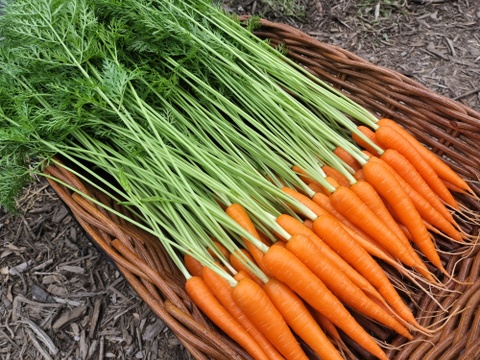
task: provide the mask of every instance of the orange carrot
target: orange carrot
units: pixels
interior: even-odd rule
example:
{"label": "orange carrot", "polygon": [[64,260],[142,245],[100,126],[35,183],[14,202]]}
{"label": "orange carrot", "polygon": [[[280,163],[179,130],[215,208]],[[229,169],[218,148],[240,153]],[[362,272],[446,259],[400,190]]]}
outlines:
{"label": "orange carrot", "polygon": [[336,147],[333,152],[336,156],[342,160],[348,165],[355,171],[361,168],[361,166],[359,162],[346,151],[342,148],[340,147]]}
{"label": "orange carrot", "polygon": [[445,234],[458,241],[462,241],[463,238],[460,232],[446,219],[426,200],[409,184],[399,175],[396,172],[392,167],[381,159],[372,157],[369,161],[379,163],[390,171],[413,203],[416,209],[424,220],[430,223]]}
{"label": "orange carrot", "polygon": [[[413,338],[402,325],[374,302],[344,274],[336,267],[329,264],[322,253],[316,246],[314,242],[304,235],[296,235],[292,237],[285,247],[288,250],[307,266],[308,269],[318,277],[333,294],[343,303],[351,307],[361,313],[396,331],[403,336],[409,338]],[[342,253],[350,253],[347,247]],[[327,217],[333,219],[331,216],[323,216],[320,218]],[[369,256],[365,251],[362,254]]]}
{"label": "orange carrot", "polygon": [[334,251],[320,238],[310,229],[294,218],[285,214],[283,214],[277,217],[276,222],[291,235],[304,235],[312,239],[316,246],[321,250],[328,260],[324,261],[329,261],[331,266],[339,268],[342,272],[346,274],[349,279],[360,288],[372,294],[376,294],[377,292],[373,286],[349,264],[340,256]]}
{"label": "orange carrot", "polygon": [[376,136],[379,142],[387,149],[391,148],[396,150],[408,159],[425,181],[436,194],[449,205],[458,210],[459,205],[453,197],[449,190],[445,186],[431,166],[422,156],[410,143],[407,139],[391,127],[379,127],[376,132]]}
{"label": "orange carrot", "polygon": [[199,261],[190,255],[185,253],[184,258],[184,262],[187,269],[189,273],[193,276],[197,276],[201,277],[202,276],[202,272],[203,266]]}
{"label": "orange carrot", "polygon": [[259,331],[235,302],[232,296],[232,288],[228,281],[207,266],[203,271],[203,278],[206,284],[216,298],[232,316],[256,341],[267,357],[271,360],[279,360],[284,359],[266,337],[263,333]]}
{"label": "orange carrot", "polygon": [[330,177],[334,179],[340,184],[344,185],[345,186],[349,186],[349,180],[342,174],[339,171],[332,167],[327,165],[323,165],[325,166],[322,166],[322,169],[328,177]]}
{"label": "orange carrot", "polygon": [[304,220],[304,225],[310,229],[313,229],[313,221],[309,219],[305,219],[307,220]]}
{"label": "orange carrot", "polygon": [[[401,239],[404,244],[409,244],[408,240],[386,207],[383,201],[378,194],[372,185],[366,181],[359,181],[350,187],[350,189],[377,215],[379,219],[383,221],[396,236]],[[408,246],[408,249],[414,252],[414,250]]]}
{"label": "orange carrot", "polygon": [[[359,146],[372,153],[376,154],[377,152],[372,146],[365,141],[358,135],[356,133],[352,133],[352,138]],[[381,148],[381,146],[377,140],[374,132],[369,128],[365,126],[362,125],[357,127],[358,130],[366,136],[375,144],[379,147]]]}
{"label": "orange carrot", "polygon": [[[225,247],[225,246],[220,243],[216,240],[213,240],[213,243],[216,248],[221,252],[226,259],[228,259],[230,254],[228,250]],[[213,257],[218,261],[217,256],[212,249],[209,248],[208,251],[212,256]]]}
{"label": "orange carrot", "polygon": [[313,201],[308,197],[300,193],[299,192],[288,187],[283,187],[281,190],[290,196],[304,205],[314,213],[318,216],[323,214],[327,214],[327,212],[320,206]]}
{"label": "orange carrot", "polygon": [[296,165],[292,166],[292,171],[294,171],[304,183],[309,184],[307,183],[313,182],[320,186],[321,186],[318,182],[313,179],[302,169]]}
{"label": "orange carrot", "polygon": [[416,321],[411,311],[405,304],[397,292],[379,264],[358,244],[356,240],[347,233],[336,219],[331,216],[322,216],[315,220],[313,227],[314,232],[336,251],[374,286],[375,286],[386,301],[399,315],[409,323],[416,324]]}
{"label": "orange carrot", "polygon": [[[322,204],[323,201],[330,203],[328,196],[321,193],[316,193],[312,199],[289,188],[283,188],[283,191],[289,194],[310,209],[318,216],[329,214],[339,218],[346,229],[352,236],[360,241],[362,245],[366,246],[371,251],[373,251],[374,256],[377,256],[387,261],[386,255],[378,248],[378,244],[375,242],[360,229],[351,223],[330,205],[330,209],[326,210]],[[320,198],[321,197],[322,199],[320,203],[315,202]],[[304,225],[308,226],[307,220],[305,220]],[[359,237],[363,237],[363,239],[359,239]]]}
{"label": "orange carrot", "polygon": [[233,276],[236,281],[238,282],[243,279],[245,278],[249,278],[251,279],[249,275],[245,271],[241,270],[240,271],[236,271],[238,272]]}
{"label": "orange carrot", "polygon": [[422,253],[439,269],[446,274],[439,256],[421,217],[415,207],[413,203],[390,171],[380,163],[376,162],[368,162],[363,168],[366,179],[372,184],[380,195],[388,202],[402,222],[407,228],[412,236],[412,239],[419,248]]}
{"label": "orange carrot", "polygon": [[469,192],[473,192],[472,191],[468,184],[455,172],[444,162],[436,155],[419,142],[416,138],[395,122],[389,119],[382,119],[377,123],[381,127],[392,127],[403,136],[407,139],[410,144],[416,149],[435,171],[441,179],[445,180],[455,185],[459,188]]}
{"label": "orange carrot", "polygon": [[313,202],[314,201],[328,211],[328,213],[344,224],[346,228],[351,229],[349,232],[371,255],[383,260],[390,264],[394,260],[388,252],[375,240],[361,229],[357,226],[351,222],[339,212],[335,208],[331,203],[329,197],[324,194],[317,192],[312,198]]}
{"label": "orange carrot", "polygon": [[286,249],[279,247],[271,247],[264,256],[263,260],[266,266],[275,277],[287,285],[309,304],[314,308],[325,316],[367,351],[381,359],[387,359],[387,357],[374,340],[356,321],[344,306],[318,278],[315,274],[310,271],[296,256]]}
{"label": "orange carrot", "polygon": [[242,270],[247,273],[250,278],[256,282],[261,286],[264,283],[240,260],[240,256],[243,260],[245,258],[240,254],[238,253],[241,252],[248,260],[249,261],[254,262],[254,260],[250,253],[246,250],[244,249],[240,249],[229,255],[229,259],[232,266],[237,272],[241,270]]}
{"label": "orange carrot", "polygon": [[342,341],[342,340],[334,324],[326,317],[310,306],[309,305],[309,309],[312,315],[317,322],[322,327],[325,332],[331,336],[334,340],[338,341]]}
{"label": "orange carrot", "polygon": [[197,276],[193,276],[186,281],[185,287],[186,291],[193,301],[202,311],[207,317],[250,354],[255,359],[259,359],[268,360],[265,354],[254,339],[242,327],[225,309],[214,296],[205,283],[203,279]]}
{"label": "orange carrot", "polygon": [[232,294],[233,299],[255,325],[268,339],[286,359],[303,360],[309,360],[296,340],[281,314],[276,308],[263,289],[251,279],[245,278],[240,281],[233,289]]}
{"label": "orange carrot", "polygon": [[277,309],[279,310],[289,327],[313,350],[319,355],[322,360],[342,360],[343,358],[327,337],[306,307],[303,301],[287,286],[275,278],[271,278],[265,285],[263,289]]}
{"label": "orange carrot", "polygon": [[357,181],[364,180],[363,170],[361,169],[359,169],[355,172],[354,177]]}
{"label": "orange carrot", "polygon": [[[362,201],[348,188],[340,186],[330,196],[331,204],[350,221],[364,231],[375,240],[391,254],[406,265],[416,268],[423,268],[425,264],[420,264],[411,257],[408,248],[404,246],[395,234],[370,210],[366,204]],[[365,174],[365,166],[364,171]]]}
{"label": "orange carrot", "polygon": [[438,197],[432,190],[415,168],[406,158],[395,150],[388,148],[380,158],[391,166],[395,171],[399,175],[426,200],[440,213],[450,222],[455,223],[452,215]]}
{"label": "orange carrot", "polygon": [[[241,204],[235,203],[226,208],[226,213],[238,224],[244,229],[257,239],[263,242],[261,237],[250,218],[245,208]],[[255,261],[256,265],[268,276],[269,276],[268,272],[263,265],[262,258],[264,253],[252,243],[248,240],[244,239],[245,244],[249,252]]]}

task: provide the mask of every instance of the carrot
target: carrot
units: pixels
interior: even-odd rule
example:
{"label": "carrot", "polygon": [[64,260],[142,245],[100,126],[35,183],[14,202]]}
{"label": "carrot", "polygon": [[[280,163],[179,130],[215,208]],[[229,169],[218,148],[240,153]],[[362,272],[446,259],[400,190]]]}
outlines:
{"label": "carrot", "polygon": [[380,221],[381,219],[390,230],[394,232],[397,237],[400,238],[405,245],[408,245],[408,249],[414,252],[413,248],[409,247],[409,242],[400,228],[386,207],[383,201],[378,194],[372,185],[366,181],[359,181],[350,187],[350,189],[379,217]]}
{"label": "carrot", "polygon": [[359,169],[355,172],[354,177],[357,181],[362,180],[364,180],[363,170],[361,169]]}
{"label": "carrot", "polygon": [[386,355],[380,348],[375,341],[356,321],[344,306],[318,278],[315,274],[310,271],[296,256],[286,249],[279,247],[271,247],[264,256],[263,260],[265,265],[277,279],[283,282],[293,290],[311,306],[325,316],[367,351],[381,359],[387,359]]}
{"label": "carrot", "polygon": [[320,184],[314,180],[302,169],[296,165],[292,166],[292,171],[294,171],[299,177],[303,182],[307,184],[311,182],[314,182],[320,186]]}
{"label": "carrot", "polygon": [[363,168],[366,179],[372,184],[380,195],[388,202],[402,222],[407,228],[412,236],[412,239],[422,252],[430,261],[434,265],[443,272],[446,273],[439,256],[421,217],[415,207],[413,203],[390,171],[380,163],[376,162],[368,162]]}
{"label": "carrot", "polygon": [[[419,269],[424,268],[424,264],[419,262],[412,258],[408,249],[394,233],[370,210],[367,205],[363,202],[348,188],[340,186],[330,195],[330,199],[334,207],[351,222],[363,230],[375,240],[391,254],[406,265]],[[365,166],[364,171],[365,174]]]}
{"label": "carrot", "polygon": [[[359,146],[372,153],[377,153],[377,151],[369,144],[365,141],[358,135],[356,133],[352,133],[352,138]],[[377,140],[374,132],[369,128],[365,126],[362,125],[357,127],[358,130],[366,136],[375,144],[379,147],[381,148],[381,146]]]}
{"label": "carrot", "polygon": [[305,219],[307,220],[304,220],[304,225],[310,229],[313,229],[313,221],[309,219]]}
{"label": "carrot", "polygon": [[288,187],[283,187],[281,190],[290,196],[304,205],[314,213],[318,216],[320,215],[327,214],[327,212],[320,206],[313,201],[308,197],[307,196],[300,193],[299,192]]}
{"label": "carrot", "polygon": [[[306,196],[288,188],[284,188],[283,191],[289,194],[306,206],[318,216],[330,214],[339,219],[345,227],[346,230],[356,239],[361,242],[362,245],[367,247],[376,256],[385,260],[387,260],[387,255],[383,254],[384,250],[380,250],[377,243],[357,227],[350,222],[331,206],[329,199],[327,195],[317,192],[311,199]],[[325,202],[330,204],[330,206],[328,210],[323,206]],[[308,227],[309,221],[308,219],[304,221],[304,225]],[[315,201],[319,200],[319,203]],[[322,200],[319,199],[321,196]]]}
{"label": "carrot", "polygon": [[376,257],[387,262],[387,263],[392,264],[392,260],[395,261],[389,253],[375,240],[361,229],[351,222],[339,212],[335,208],[331,203],[329,197],[324,194],[317,192],[312,198],[313,202],[314,201],[328,211],[328,213],[344,224],[346,228],[351,229],[350,235],[352,235],[371,255]]}
{"label": "carrot", "polygon": [[459,205],[453,197],[449,190],[445,186],[431,166],[422,156],[410,143],[407,139],[391,127],[379,127],[376,131],[376,136],[379,142],[387,149],[391,148],[396,150],[408,159],[422,177],[430,187],[441,199],[454,208],[458,209]]}
{"label": "carrot", "polygon": [[361,166],[359,162],[346,151],[342,148],[340,147],[336,147],[333,152],[336,156],[342,160],[348,165],[355,171],[362,167]]}
{"label": "carrot", "polygon": [[322,169],[328,177],[330,177],[334,179],[340,184],[341,184],[345,186],[349,186],[350,183],[348,179],[342,174],[339,171],[332,167],[327,165],[323,165],[325,166],[322,166]]}
{"label": "carrot", "polygon": [[[306,236],[297,234],[291,237],[285,248],[298,258],[311,272],[315,274],[336,297],[346,305],[396,331],[403,336],[411,339],[412,337],[404,327],[374,302],[343,273],[335,266],[331,266],[325,258],[321,251],[316,247],[315,243]],[[350,253],[349,248],[345,248],[343,253]],[[333,219],[331,216],[321,216],[326,217]]]}
{"label": "carrot", "polygon": [[424,220],[430,223],[445,234],[458,241],[463,241],[462,234],[446,219],[408,183],[388,164],[381,159],[372,157],[369,161],[376,162],[381,164],[392,173],[413,203],[416,209]]}
{"label": "carrot", "polygon": [[326,333],[330,335],[334,340],[338,341],[342,341],[342,340],[334,324],[326,317],[316,310],[310,306],[309,305],[309,309],[312,315],[317,322],[323,329]]}
{"label": "carrot", "polygon": [[249,277],[260,285],[264,284],[263,283],[240,259],[240,258],[244,259],[241,254],[237,253],[240,252],[249,259],[247,260],[253,262],[254,260],[250,253],[246,250],[244,249],[240,249],[238,250],[237,250],[233,253],[231,253],[229,259],[232,266],[237,272],[241,270],[242,270],[247,273]]}
{"label": "carrot", "polygon": [[238,282],[243,279],[246,278],[251,278],[245,271],[241,270],[240,270],[232,277]]}
{"label": "carrot", "polygon": [[232,294],[233,299],[255,325],[268,339],[286,359],[294,359],[309,360],[296,340],[281,314],[276,308],[263,289],[251,279],[245,278],[240,281],[233,289]]}
{"label": "carrot", "polygon": [[380,119],[377,124],[381,127],[391,127],[407,139],[410,144],[416,149],[435,171],[441,179],[445,180],[455,185],[459,188],[469,192],[473,193],[472,189],[469,186],[463,179],[435,154],[423,145],[413,136],[398,124],[392,120],[388,119]]}
{"label": "carrot", "polygon": [[339,222],[331,216],[321,216],[314,222],[313,226],[314,232],[336,251],[377,289],[386,301],[403,319],[412,324],[417,323],[411,311],[405,304],[391,283],[381,267],[366,251],[360,244],[344,230]]}
{"label": "carrot", "polygon": [[[226,259],[228,259],[230,254],[229,252],[224,245],[223,245],[216,240],[213,240],[213,243],[216,248],[221,252]],[[218,260],[216,255],[213,250],[209,248],[208,251],[212,256],[213,257]]]}
{"label": "carrot", "polygon": [[289,327],[313,350],[320,356],[322,360],[342,360],[343,358],[327,337],[306,307],[303,301],[287,286],[275,278],[271,278],[264,286],[264,290],[277,309],[279,310]]}
{"label": "carrot", "polygon": [[232,286],[225,279],[207,266],[203,269],[203,278],[206,284],[216,298],[229,313],[256,341],[267,357],[271,360],[279,360],[284,359],[266,337],[263,333],[259,331],[235,302],[232,296]]}
{"label": "carrot", "polygon": [[185,287],[186,291],[193,301],[202,311],[206,316],[251,355],[255,359],[269,360],[268,359],[265,354],[253,338],[242,327],[225,309],[214,296],[201,277],[193,276],[186,281]]}
{"label": "carrot", "polygon": [[[253,236],[259,240],[263,242],[263,241],[255,226],[251,220],[245,208],[241,205],[237,203],[234,203],[225,210],[228,215],[238,224],[247,231]],[[264,273],[269,276],[268,272],[263,265],[262,258],[264,253],[252,243],[244,238],[244,241],[249,253],[251,254],[255,262]]]}
{"label": "carrot", "polygon": [[[342,272],[346,274],[349,279],[360,288],[372,294],[376,294],[377,292],[375,288],[362,276],[355,270],[340,256],[334,251],[320,238],[311,230],[294,218],[285,214],[283,214],[277,217],[276,222],[286,231],[293,236],[298,234],[307,236],[313,240],[316,245],[324,254],[330,263],[333,267],[337,266]],[[378,294],[380,298],[382,297]]]}
{"label": "carrot", "polygon": [[432,190],[415,168],[406,158],[395,150],[388,148],[380,158],[392,167],[392,169],[408,183],[414,189],[451,223],[455,222],[452,215],[438,197]]}
{"label": "carrot", "polygon": [[197,276],[201,277],[202,275],[203,265],[196,259],[192,256],[188,254],[184,254],[184,262],[187,269],[189,273],[193,276]]}

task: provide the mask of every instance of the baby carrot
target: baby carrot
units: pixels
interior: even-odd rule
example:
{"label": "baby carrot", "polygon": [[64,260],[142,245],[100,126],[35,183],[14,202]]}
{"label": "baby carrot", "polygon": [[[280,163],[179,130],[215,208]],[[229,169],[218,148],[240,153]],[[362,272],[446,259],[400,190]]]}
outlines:
{"label": "baby carrot", "polygon": [[[250,218],[245,208],[241,204],[235,203],[227,207],[226,212],[234,221],[256,238],[262,241],[262,240],[258,232]],[[259,249],[251,242],[247,240],[243,240],[249,252],[255,261],[255,262],[264,273],[269,276],[268,272],[263,265],[262,258],[264,253]]]}
{"label": "baby carrot", "polygon": [[449,190],[445,186],[431,166],[422,156],[410,143],[406,138],[391,127],[379,127],[376,131],[376,138],[385,149],[391,148],[396,150],[408,159],[422,177],[430,187],[441,199],[454,208],[458,209],[459,205],[453,197]]}
{"label": "baby carrot", "polygon": [[[374,148],[355,133],[352,133],[352,138],[359,146],[372,153],[376,154],[377,152]],[[371,140],[374,144],[381,148],[381,146],[377,140],[374,132],[369,128],[365,126],[361,125],[356,128]]]}
{"label": "baby carrot", "polygon": [[348,165],[355,171],[361,168],[360,164],[357,160],[341,147],[336,147],[333,152],[336,156],[342,160]]}
{"label": "baby carrot", "polygon": [[202,275],[203,265],[196,259],[192,256],[188,254],[184,254],[184,262],[187,269],[189,273],[193,276],[197,276],[201,277]]}
{"label": "baby carrot", "polygon": [[381,359],[387,359],[386,355],[377,344],[373,338],[360,326],[344,306],[318,278],[315,274],[310,271],[296,256],[286,249],[279,247],[271,247],[264,256],[264,262],[266,266],[275,277],[287,285],[309,304],[314,308],[325,316],[367,351]]}
{"label": "baby carrot", "polygon": [[412,258],[408,249],[388,227],[370,210],[366,204],[362,201],[348,188],[340,186],[330,195],[330,199],[334,207],[348,219],[368,234],[382,246],[391,254],[406,265],[419,269],[424,267],[424,263],[418,263],[416,259]]}
{"label": "baby carrot", "polygon": [[399,175],[440,213],[450,222],[455,223],[452,215],[438,197],[432,190],[415,168],[406,158],[395,150],[388,148],[380,158],[391,166],[394,171]]}
{"label": "baby carrot", "polygon": [[279,360],[284,359],[276,349],[265,336],[261,331],[259,331],[235,302],[232,296],[232,286],[228,283],[229,282],[206,265],[203,271],[203,278],[206,284],[216,298],[232,316],[256,341],[269,360]]}
{"label": "baby carrot", "polygon": [[254,262],[253,258],[247,250],[243,249],[239,249],[232,253],[231,253],[229,258],[230,262],[230,263],[235,270],[238,271],[242,270],[248,274],[250,278],[256,282],[260,285],[264,284],[263,283],[240,259],[241,256],[243,260],[246,257],[249,261]]}
{"label": "baby carrot", "polygon": [[313,350],[319,355],[322,360],[342,360],[343,358],[327,337],[306,307],[303,301],[287,286],[275,278],[271,278],[264,286],[264,290],[277,309],[278,309],[291,329]]}
{"label": "baby carrot", "polygon": [[269,360],[253,338],[242,327],[225,309],[214,296],[201,277],[193,276],[186,281],[185,286],[186,291],[193,301],[211,321],[217,325],[221,329],[232,339],[245,349],[254,359]]}
{"label": "baby carrot", "polygon": [[286,359],[290,360],[309,360],[295,338],[281,314],[274,305],[265,292],[259,285],[249,278],[244,278],[233,288],[232,295],[233,299],[255,325],[269,340]]}
{"label": "baby carrot", "polygon": [[[315,274],[336,297],[345,304],[351,307],[361,313],[396,331],[403,336],[411,339],[412,337],[403,326],[375,302],[374,302],[343,273],[336,267],[325,261],[325,257],[322,253],[316,246],[314,242],[304,235],[293,235],[286,245],[286,249],[298,258],[311,272]],[[345,248],[343,252],[344,254],[348,252],[353,253],[349,248]],[[359,256],[366,253],[362,252]]]}
{"label": "baby carrot", "polygon": [[283,214],[277,217],[276,222],[286,231],[293,236],[299,234],[304,235],[312,239],[317,247],[321,250],[328,260],[333,266],[337,266],[342,272],[346,274],[351,281],[356,284],[359,288],[364,290],[373,295],[377,294],[381,299],[381,297],[373,286],[349,264],[340,256],[334,251],[320,238],[310,229],[294,218],[285,214]]}
{"label": "baby carrot", "polygon": [[403,301],[384,272],[380,265],[370,256],[362,246],[341,227],[339,222],[334,218],[330,216],[321,216],[314,222],[313,227],[315,233],[319,236],[345,259],[378,290],[385,300],[403,319],[412,324],[417,324],[413,314]]}
{"label": "baby carrot", "polygon": [[381,164],[377,162],[368,162],[363,168],[366,179],[372,184],[380,195],[388,202],[402,222],[407,228],[412,236],[412,239],[426,257],[442,272],[446,273],[439,256],[421,217],[410,199],[393,175]]}
{"label": "baby carrot", "polygon": [[384,127],[388,126],[393,128],[408,140],[408,141],[422,156],[432,167],[441,179],[446,180],[451,183],[456,185],[459,188],[469,192],[473,192],[464,179],[463,179],[435,154],[423,145],[413,136],[398,124],[392,120],[388,119],[381,119],[377,122],[380,127]]}

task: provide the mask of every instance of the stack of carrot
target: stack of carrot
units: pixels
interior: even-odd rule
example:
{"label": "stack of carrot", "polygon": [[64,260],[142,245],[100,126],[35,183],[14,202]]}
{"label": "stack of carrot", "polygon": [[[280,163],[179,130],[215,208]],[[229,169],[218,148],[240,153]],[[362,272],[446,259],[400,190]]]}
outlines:
{"label": "stack of carrot", "polygon": [[[298,211],[299,219],[287,214],[281,214],[274,219],[280,227],[274,238],[267,239],[255,226],[244,207],[237,203],[227,204],[225,212],[258,241],[243,238],[244,249],[230,252],[219,242],[212,243],[219,252],[209,250],[216,262],[204,265],[189,254],[185,255],[185,264],[192,277],[187,276],[187,290],[197,304],[215,323],[247,349],[254,358],[307,358],[290,331],[295,333],[323,359],[342,359],[322,330],[338,343],[342,342],[336,326],[376,357],[385,359],[386,355],[371,336],[359,325],[348,309],[368,317],[410,339],[414,332],[432,333],[435,329],[425,329],[419,325],[375,258],[383,261],[415,281],[426,281],[435,286],[443,286],[425,264],[423,257],[445,275],[450,276],[444,269],[429,230],[453,241],[466,242],[466,237],[451,215],[459,207],[445,184],[461,193],[474,195],[468,185],[437,157],[393,121],[381,119],[376,132],[360,127],[370,140],[366,141],[354,136],[355,140],[371,152],[363,151],[365,159],[359,161],[341,147],[334,151],[355,173],[355,180],[350,180],[332,167],[323,166],[324,178],[331,187],[325,187],[313,180],[299,167],[293,168],[312,191],[305,193],[284,185],[281,190],[308,208],[312,213]],[[424,277],[421,279],[407,268],[415,270]],[[230,263],[230,269],[217,262]]]}

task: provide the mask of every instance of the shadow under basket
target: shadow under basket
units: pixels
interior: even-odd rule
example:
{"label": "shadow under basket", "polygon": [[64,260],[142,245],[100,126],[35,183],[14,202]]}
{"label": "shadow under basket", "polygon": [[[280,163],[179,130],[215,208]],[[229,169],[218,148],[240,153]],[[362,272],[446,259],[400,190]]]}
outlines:
{"label": "shadow under basket", "polygon": [[[288,52],[287,56],[379,116],[391,118],[403,126],[419,140],[441,157],[470,184],[477,197],[480,193],[478,178],[480,166],[480,114],[460,103],[434,93],[420,84],[394,71],[376,66],[345,50],[320,42],[289,26],[262,20],[255,34],[263,39],[269,39],[271,46],[285,45]],[[56,182],[50,180],[50,184],[71,210],[94,244],[110,258],[142,299],[175,334],[195,359],[250,359],[250,356],[211,323],[192,302],[184,290],[184,279],[157,239],[115,215]],[[455,276],[456,281],[448,281],[447,290],[435,291],[434,300],[423,292],[413,289],[405,300],[412,308],[420,324],[426,327],[436,326],[440,329],[429,337],[416,333],[414,341],[409,341],[373,323],[361,322],[385,347],[390,359],[476,359],[480,350],[480,246],[451,244],[437,235],[436,239],[446,270]],[[53,165],[45,169],[48,174],[87,194],[92,198],[114,208],[120,213],[130,216],[125,209],[81,182],[74,174]],[[347,359],[371,359],[344,335],[347,350],[343,353]],[[479,219],[480,203],[469,197],[457,194],[456,199]],[[458,222],[469,234],[478,234],[478,227],[458,217]],[[398,276],[400,282],[406,281]]]}

